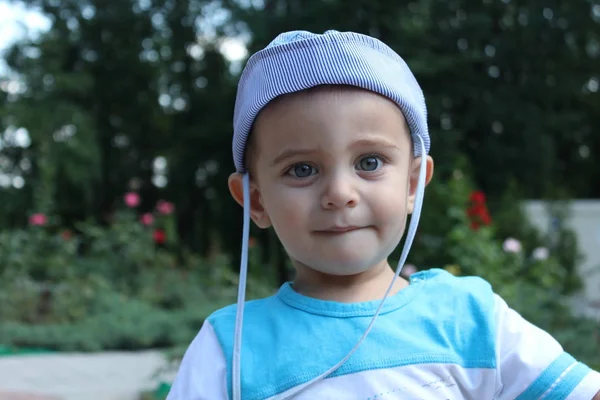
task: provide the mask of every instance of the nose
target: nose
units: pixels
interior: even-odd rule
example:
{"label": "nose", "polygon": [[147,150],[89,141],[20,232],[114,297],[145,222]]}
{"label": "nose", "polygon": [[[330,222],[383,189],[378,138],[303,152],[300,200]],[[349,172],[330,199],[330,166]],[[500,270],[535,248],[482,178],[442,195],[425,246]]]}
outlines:
{"label": "nose", "polygon": [[342,173],[338,173],[332,174],[324,181],[323,193],[321,199],[321,205],[323,209],[330,210],[347,207],[352,208],[357,206],[359,199],[359,195],[356,187],[354,184],[352,177]]}

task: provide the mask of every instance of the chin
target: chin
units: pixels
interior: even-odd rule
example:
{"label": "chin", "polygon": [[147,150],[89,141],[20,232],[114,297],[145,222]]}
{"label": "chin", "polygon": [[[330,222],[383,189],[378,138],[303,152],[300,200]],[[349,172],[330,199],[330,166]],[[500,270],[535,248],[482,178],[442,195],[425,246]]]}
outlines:
{"label": "chin", "polygon": [[362,259],[348,258],[339,259],[341,258],[332,259],[322,258],[317,261],[319,262],[307,263],[311,268],[321,273],[336,276],[350,276],[362,273],[370,269],[381,262],[381,260],[368,260],[363,257]]}
{"label": "chin", "polygon": [[[380,264],[386,260],[396,246],[389,245],[381,246],[381,243],[370,241],[363,241],[359,243],[347,243],[341,246],[324,246],[320,247],[314,246],[299,246],[292,249],[288,249],[288,254],[292,259],[304,266],[320,273],[335,276],[350,276],[363,273]],[[305,256],[310,254],[310,258]]]}

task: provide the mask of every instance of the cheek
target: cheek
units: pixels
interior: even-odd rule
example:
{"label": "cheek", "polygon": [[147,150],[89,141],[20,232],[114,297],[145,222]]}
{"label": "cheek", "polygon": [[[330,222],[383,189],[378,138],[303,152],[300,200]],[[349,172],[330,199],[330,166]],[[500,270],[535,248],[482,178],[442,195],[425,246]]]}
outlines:
{"label": "cheek", "polygon": [[379,220],[385,224],[395,225],[402,222],[406,219],[406,211],[408,187],[408,181],[405,179],[391,179],[383,182],[375,188],[371,190],[369,194],[371,201],[371,207]]}
{"label": "cheek", "polygon": [[268,215],[275,229],[280,232],[293,229],[306,223],[310,205],[309,198],[308,200],[305,191],[293,188],[278,186],[272,186],[263,192],[263,204]]}

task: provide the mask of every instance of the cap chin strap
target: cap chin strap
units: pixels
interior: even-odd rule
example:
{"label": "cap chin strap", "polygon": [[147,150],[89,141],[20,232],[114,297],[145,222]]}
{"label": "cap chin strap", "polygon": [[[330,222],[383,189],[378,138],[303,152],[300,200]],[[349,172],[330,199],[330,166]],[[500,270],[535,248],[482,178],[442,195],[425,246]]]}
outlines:
{"label": "cap chin strap", "polygon": [[[273,400],[285,400],[290,399],[331,374],[343,365],[355,352],[370,332],[374,324],[406,261],[415,236],[420,217],[424,196],[426,172],[426,153],[424,141],[421,137],[417,136],[420,143],[421,153],[421,161],[414,208],[408,230],[406,239],[395,274],[375,314],[363,335],[350,352],[338,363],[315,378],[287,392],[274,397]],[[243,176],[244,204],[243,240],[242,249],[235,331],[233,354],[232,383],[233,400],[241,400],[241,379],[240,368],[242,336],[243,311],[244,307],[247,270],[249,227],[250,223],[249,210],[249,178],[247,172]]]}
{"label": "cap chin strap", "polygon": [[250,192],[249,176],[248,172],[243,174],[243,232],[241,258],[240,271],[238,289],[237,307],[235,327],[232,367],[232,388],[233,400],[241,400],[241,353],[242,337],[243,315],[245,301],[247,273],[248,259],[248,251],[250,220],[250,200],[249,196]]}

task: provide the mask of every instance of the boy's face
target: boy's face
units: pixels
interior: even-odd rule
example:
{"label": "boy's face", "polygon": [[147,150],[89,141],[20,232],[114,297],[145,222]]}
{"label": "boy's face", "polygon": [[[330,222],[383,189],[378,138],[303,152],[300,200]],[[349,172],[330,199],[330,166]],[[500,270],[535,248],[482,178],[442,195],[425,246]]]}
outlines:
{"label": "boy's face", "polygon": [[[405,228],[407,214],[412,212],[420,161],[413,159],[409,131],[400,109],[391,101],[374,93],[352,88],[318,89],[283,97],[271,104],[258,116],[253,133],[253,153],[250,157],[253,178],[251,185],[251,216],[255,223],[263,229],[272,225],[288,253],[298,268],[307,267],[325,274],[338,275],[354,275],[384,262],[400,241]],[[233,196],[241,200],[232,182],[240,179],[238,175],[230,180]],[[431,175],[432,161],[428,156],[428,181]]]}

